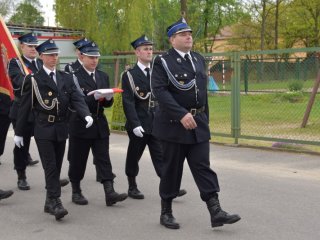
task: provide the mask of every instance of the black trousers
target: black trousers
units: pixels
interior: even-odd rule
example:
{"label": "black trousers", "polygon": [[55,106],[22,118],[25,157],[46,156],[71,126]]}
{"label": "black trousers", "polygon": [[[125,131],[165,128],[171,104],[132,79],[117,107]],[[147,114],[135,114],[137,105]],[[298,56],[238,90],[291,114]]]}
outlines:
{"label": "black trousers", "polygon": [[47,197],[52,198],[57,198],[61,196],[60,175],[64,154],[66,141],[58,141],[39,139],[35,139],[44,171],[45,175],[45,179],[47,192]]}
{"label": "black trousers", "polygon": [[10,125],[11,121],[8,115],[0,115],[0,157],[4,152],[5,144],[8,130]]}
{"label": "black trousers", "polygon": [[209,142],[206,142],[194,144],[182,144],[164,141],[162,141],[164,156],[163,160],[164,164],[160,184],[160,196],[165,201],[169,201],[176,197],[179,191],[182,177],[184,160],[187,159],[188,164],[196,184],[200,192],[201,199],[205,201],[209,200],[214,194],[220,190],[217,175],[210,167],[209,154]]}
{"label": "black trousers", "polygon": [[109,151],[109,137],[96,139],[88,139],[80,138],[73,136],[69,136],[69,170],[68,174],[71,182],[79,182],[83,179],[85,172],[87,163],[88,155],[91,148],[93,156],[95,162],[97,174],[100,178],[101,182],[114,179],[114,176],[112,172],[112,165],[110,160]]}
{"label": "black trousers", "polygon": [[139,171],[139,167],[138,163],[144,151],[146,146],[148,145],[149,150],[152,162],[156,172],[159,177],[161,177],[162,168],[163,160],[163,155],[161,141],[156,138],[150,134],[146,134],[142,137],[137,137],[132,131],[128,131],[129,141],[127,152],[125,170],[127,177],[136,177]]}
{"label": "black trousers", "polygon": [[[20,148],[15,145],[13,152],[14,156],[14,169],[17,170],[25,170],[28,164],[28,160],[30,143],[33,132],[34,127],[33,123],[28,122],[24,130],[23,138],[24,146]],[[12,123],[14,130],[16,125],[16,120],[12,120]]]}

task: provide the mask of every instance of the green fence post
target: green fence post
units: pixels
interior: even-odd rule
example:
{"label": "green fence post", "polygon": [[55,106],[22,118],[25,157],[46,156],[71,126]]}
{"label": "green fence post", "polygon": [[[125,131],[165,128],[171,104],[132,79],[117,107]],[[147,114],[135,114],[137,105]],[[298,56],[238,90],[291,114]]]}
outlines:
{"label": "green fence post", "polygon": [[240,136],[240,71],[241,67],[240,56],[239,52],[234,52],[231,59],[233,70],[233,75],[231,83],[231,134],[234,139],[234,143],[238,145],[238,139]]}
{"label": "green fence post", "polygon": [[249,72],[249,68],[248,70],[249,62],[248,64],[249,60],[247,59],[245,59],[244,62],[244,72],[243,70],[244,74],[244,85],[246,95],[248,91],[248,82]]}

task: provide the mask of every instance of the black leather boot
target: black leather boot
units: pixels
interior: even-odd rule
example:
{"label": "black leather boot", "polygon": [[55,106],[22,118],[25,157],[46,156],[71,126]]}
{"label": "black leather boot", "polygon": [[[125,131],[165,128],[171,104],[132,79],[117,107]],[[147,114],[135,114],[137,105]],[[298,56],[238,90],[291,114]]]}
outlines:
{"label": "black leather boot", "polygon": [[13,193],[13,191],[9,190],[8,191],[2,190],[0,188],[0,200],[3,199],[10,197]]}
{"label": "black leather boot", "polygon": [[129,188],[128,191],[128,196],[134,199],[144,199],[144,195],[141,193],[137,187],[136,181],[135,177],[128,177]]}
{"label": "black leather boot", "polygon": [[180,227],[179,223],[176,222],[174,217],[172,214],[172,200],[166,201],[161,200],[161,209],[160,224],[168,228],[173,229],[179,229]]}
{"label": "black leather boot", "polygon": [[26,179],[26,175],[25,170],[16,170],[18,175],[18,180],[17,185],[20,190],[29,190],[30,188],[30,187]]}
{"label": "black leather boot", "polygon": [[40,162],[38,161],[40,160],[33,160],[30,154],[28,154],[28,160],[27,160],[28,162],[28,166],[32,166]]}
{"label": "black leather boot", "polygon": [[208,209],[210,213],[211,219],[211,225],[213,228],[216,227],[222,226],[225,224],[232,224],[240,220],[241,218],[239,215],[235,214],[230,214],[226,212],[221,209],[218,197],[218,195],[217,195],[213,197],[206,202]]}
{"label": "black leather boot", "polygon": [[65,208],[64,208],[60,199],[61,198],[49,198],[47,197],[44,208],[44,211],[51,214],[52,215],[54,215],[56,220],[60,220],[62,218],[69,213],[68,212]]}
{"label": "black leather boot", "polygon": [[72,188],[72,202],[76,203],[74,204],[82,205],[86,205],[88,204],[88,200],[82,195],[82,192],[80,186],[80,182],[71,182]]}
{"label": "black leather boot", "polygon": [[177,197],[180,197],[186,194],[188,192],[184,189],[180,189],[178,193]]}
{"label": "black leather boot", "polygon": [[69,184],[69,180],[65,178],[59,180],[60,182],[60,186],[63,187]]}
{"label": "black leather boot", "polygon": [[111,206],[117,202],[120,202],[125,200],[128,196],[126,193],[118,194],[120,193],[115,192],[113,185],[113,181],[107,181],[103,182],[103,183],[105,194],[105,198],[106,204],[107,206]]}

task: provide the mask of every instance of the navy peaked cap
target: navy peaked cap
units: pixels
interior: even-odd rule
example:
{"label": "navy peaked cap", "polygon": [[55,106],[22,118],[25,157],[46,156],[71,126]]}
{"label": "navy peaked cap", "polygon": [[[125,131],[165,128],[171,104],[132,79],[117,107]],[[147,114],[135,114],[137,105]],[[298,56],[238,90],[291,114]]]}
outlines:
{"label": "navy peaked cap", "polygon": [[167,28],[167,36],[170,37],[174,35],[175,34],[183,32],[192,32],[192,29],[188,25],[184,18],[181,18],[180,20],[171,25]]}
{"label": "navy peaked cap", "polygon": [[51,38],[47,40],[36,47],[37,52],[38,50],[39,55],[42,54],[57,54],[59,53],[59,49],[55,43],[54,40],[52,40]]}
{"label": "navy peaked cap", "polygon": [[18,38],[18,39],[20,42],[21,43],[29,45],[38,45],[38,40],[35,34],[36,33],[31,32],[26,34],[25,34],[19,37]]}
{"label": "navy peaked cap", "polygon": [[132,47],[135,49],[140,46],[147,45],[153,45],[153,42],[148,39],[145,35],[142,35],[142,36],[132,42],[131,43]]}
{"label": "navy peaked cap", "polygon": [[97,57],[100,56],[100,52],[98,47],[96,43],[94,42],[90,42],[79,49],[81,53],[82,54],[88,56],[93,56]]}
{"label": "navy peaked cap", "polygon": [[91,41],[86,38],[83,38],[78,40],[74,42],[73,41],[73,45],[78,49],[91,42]]}

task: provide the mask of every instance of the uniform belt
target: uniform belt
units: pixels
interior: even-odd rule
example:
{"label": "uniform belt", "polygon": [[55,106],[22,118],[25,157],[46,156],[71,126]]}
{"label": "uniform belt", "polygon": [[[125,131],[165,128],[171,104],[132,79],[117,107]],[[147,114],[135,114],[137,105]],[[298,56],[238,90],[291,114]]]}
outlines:
{"label": "uniform belt", "polygon": [[190,107],[189,112],[194,116],[205,111],[205,106],[203,106],[199,108],[191,108]]}
{"label": "uniform belt", "polygon": [[62,122],[66,120],[66,117],[64,116],[60,116],[52,115],[44,113],[39,112],[38,115],[37,115],[40,120],[50,122],[52,123],[57,122]]}
{"label": "uniform belt", "polygon": [[159,101],[153,101],[151,99],[148,103],[148,107],[151,108],[153,108],[159,105],[158,102]]}

